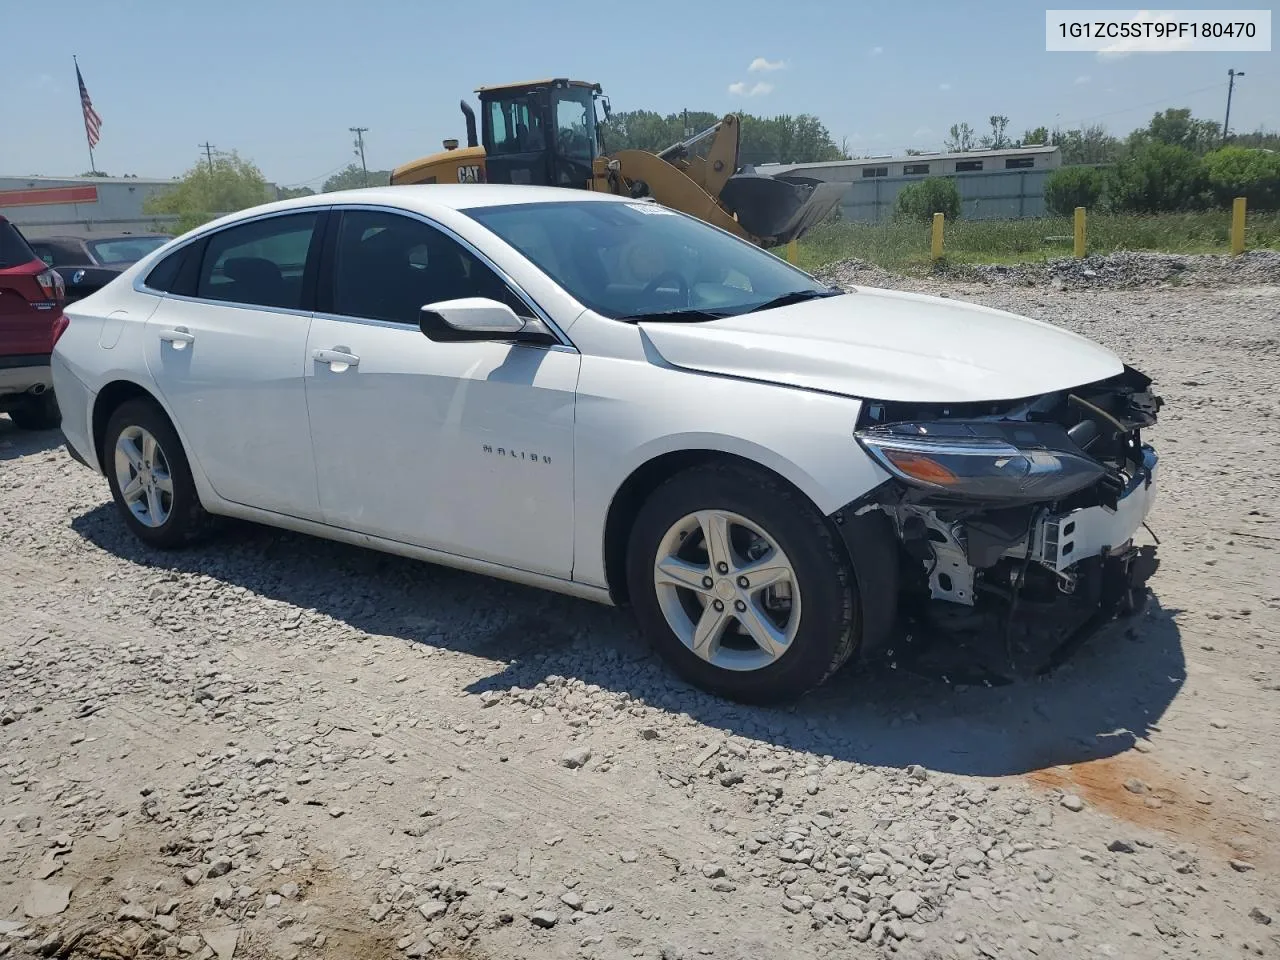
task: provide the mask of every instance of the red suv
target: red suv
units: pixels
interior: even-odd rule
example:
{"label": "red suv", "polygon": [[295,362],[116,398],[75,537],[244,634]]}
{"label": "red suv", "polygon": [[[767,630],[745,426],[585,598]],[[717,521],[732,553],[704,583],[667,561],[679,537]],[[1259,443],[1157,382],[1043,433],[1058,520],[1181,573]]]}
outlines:
{"label": "red suv", "polygon": [[69,322],[63,313],[66,297],[64,282],[60,274],[38,258],[18,229],[0,214],[0,413],[7,413],[17,427],[30,430],[51,429],[60,425],[60,414],[53,390],[49,358],[55,342]]}

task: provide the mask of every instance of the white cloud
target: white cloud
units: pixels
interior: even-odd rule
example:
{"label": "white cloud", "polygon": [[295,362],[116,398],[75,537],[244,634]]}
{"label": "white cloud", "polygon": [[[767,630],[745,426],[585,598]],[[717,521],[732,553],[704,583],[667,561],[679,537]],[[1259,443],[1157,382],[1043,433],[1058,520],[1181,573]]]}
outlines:
{"label": "white cloud", "polygon": [[943,82],[939,84],[938,89],[944,92],[948,91],[952,89],[952,84]]}
{"label": "white cloud", "polygon": [[878,56],[884,53],[884,48],[881,46],[876,46],[871,48],[870,53],[871,56]]}
{"label": "white cloud", "polygon": [[1074,85],[1084,85],[1091,82],[1091,76],[1087,74],[1083,74],[1076,77],[1074,81]]}
{"label": "white cloud", "polygon": [[757,57],[751,63],[749,67],[749,72],[771,72],[784,69],[786,65],[785,61],[780,60],[776,61],[771,61],[762,57]]}
{"label": "white cloud", "polygon": [[753,97],[766,95],[772,92],[774,88],[773,84],[761,81],[749,87],[745,82],[740,81],[729,84],[728,91],[731,95]]}

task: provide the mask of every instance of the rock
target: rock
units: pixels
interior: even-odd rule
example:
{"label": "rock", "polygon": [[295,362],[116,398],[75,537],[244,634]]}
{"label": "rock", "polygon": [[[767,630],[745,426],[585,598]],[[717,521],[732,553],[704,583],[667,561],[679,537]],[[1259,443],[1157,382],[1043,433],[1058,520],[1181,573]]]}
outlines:
{"label": "rock", "polygon": [[783,908],[788,912],[794,914],[798,914],[804,911],[804,905],[796,900],[791,898],[787,898],[782,901]]}
{"label": "rock", "polygon": [[589,762],[593,755],[592,750],[588,747],[583,746],[571,749],[565,752],[562,756],[561,761],[562,765],[569,769],[576,769],[584,766]]}
{"label": "rock", "polygon": [[153,912],[151,908],[138,904],[131,903],[123,905],[117,912],[116,917],[117,921],[133,921],[141,923],[150,922],[153,918]]}
{"label": "rock", "polygon": [[835,915],[847,924],[853,925],[862,921],[864,917],[864,912],[858,905],[847,902],[840,902],[835,906],[834,911]]}
{"label": "rock", "polygon": [[[915,915],[919,910],[922,904],[922,898],[916,893],[909,891],[899,891],[890,898],[889,905],[900,917],[909,918]],[[902,939],[900,936],[895,939]]]}
{"label": "rock", "polygon": [[577,892],[570,891],[560,896],[560,901],[572,910],[577,911],[582,910],[584,902],[583,899]]}
{"label": "rock", "polygon": [[435,950],[435,945],[428,940],[424,939],[412,943],[405,948],[406,956],[412,960],[418,960],[429,957]]}
{"label": "rock", "polygon": [[1107,849],[1112,852],[1131,854],[1135,852],[1135,847],[1130,842],[1119,839],[1109,842]]}
{"label": "rock", "polygon": [[906,769],[907,775],[912,779],[918,781],[924,781],[928,779],[928,771],[923,767],[917,764],[910,764]]}
{"label": "rock", "polygon": [[206,877],[210,879],[216,879],[224,876],[231,872],[233,865],[231,860],[226,858],[218,858],[211,863],[207,870]]}
{"label": "rock", "polygon": [[177,947],[181,953],[189,955],[199,952],[202,948],[202,942],[199,937],[187,935],[179,939]]}
{"label": "rock", "polygon": [[619,853],[619,858],[622,863],[628,864],[632,864],[636,863],[638,859],[638,855],[637,851],[631,850],[624,850]]}
{"label": "rock", "polygon": [[558,916],[554,911],[546,910],[538,910],[531,914],[529,918],[531,923],[535,926],[542,928],[548,929],[555,926],[558,921]]}
{"label": "rock", "polygon": [[178,929],[180,925],[179,919],[171,915],[161,914],[154,917],[154,923],[162,929],[169,933],[175,933]]}
{"label": "rock", "polygon": [[422,916],[428,921],[436,920],[447,912],[448,906],[444,901],[434,899],[424,902],[418,909]]}
{"label": "rock", "polygon": [[270,753],[260,753],[252,761],[252,765],[255,767],[262,767],[276,762],[276,757]]}
{"label": "rock", "polygon": [[721,775],[719,779],[721,786],[726,787],[731,787],[744,782],[745,776],[741,771],[730,771]]}
{"label": "rock", "polygon": [[1234,871],[1241,872],[1248,872],[1255,869],[1254,865],[1247,861],[1232,858],[1228,862]]}
{"label": "rock", "polygon": [[264,909],[270,910],[278,908],[282,902],[283,898],[278,894],[270,894],[264,898]]}
{"label": "rock", "polygon": [[1085,806],[1085,802],[1077,795],[1073,794],[1065,794],[1060,801],[1061,806],[1073,812],[1079,812],[1083,810]]}
{"label": "rock", "polygon": [[1149,793],[1149,786],[1143,781],[1135,777],[1130,777],[1124,781],[1123,786],[1128,792],[1139,795]]}
{"label": "rock", "polygon": [[1259,908],[1255,906],[1249,911],[1249,917],[1258,923],[1269,926],[1272,922],[1272,917],[1264,912]]}
{"label": "rock", "polygon": [[183,881],[189,886],[194,886],[200,883],[204,876],[204,872],[198,867],[194,867],[183,873]]}
{"label": "rock", "polygon": [[705,878],[710,879],[716,879],[725,876],[725,871],[723,867],[715,864],[704,864],[702,868],[702,873]]}
{"label": "rock", "polygon": [[24,915],[29,918],[45,918],[55,916],[66,910],[71,896],[71,887],[67,885],[53,885],[38,881],[34,881],[29,889],[24,904]]}
{"label": "rock", "polygon": [[372,921],[376,923],[381,923],[388,915],[391,909],[390,905],[385,903],[378,903],[369,908],[369,916]]}
{"label": "rock", "polygon": [[886,927],[888,934],[896,940],[901,941],[906,937],[906,929],[903,923],[897,919],[893,919],[887,922]]}
{"label": "rock", "polygon": [[209,948],[213,950],[219,960],[232,960],[239,938],[239,929],[235,927],[226,927],[218,929],[202,931],[202,937]]}
{"label": "rock", "polygon": [[297,900],[300,894],[300,889],[298,884],[293,882],[288,882],[280,885],[277,891],[284,898],[290,900]]}
{"label": "rock", "polygon": [[850,930],[850,935],[855,941],[862,942],[867,942],[871,937],[873,929],[873,923],[869,920],[863,920]]}

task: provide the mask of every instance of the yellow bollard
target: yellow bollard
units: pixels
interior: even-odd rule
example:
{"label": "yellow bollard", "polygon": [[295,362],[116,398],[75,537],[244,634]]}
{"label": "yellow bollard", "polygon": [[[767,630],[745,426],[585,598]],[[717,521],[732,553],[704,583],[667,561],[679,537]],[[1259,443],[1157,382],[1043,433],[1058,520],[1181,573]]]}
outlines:
{"label": "yellow bollard", "polygon": [[789,241],[786,247],[786,259],[790,264],[795,265],[798,259],[798,241],[794,239]]}
{"label": "yellow bollard", "polygon": [[1246,197],[1237,197],[1233,199],[1231,233],[1231,252],[1233,256],[1243,254],[1245,246]]}
{"label": "yellow bollard", "polygon": [[1084,258],[1086,254],[1086,211],[1084,206],[1074,208],[1074,258]]}
{"label": "yellow bollard", "polygon": [[939,212],[935,212],[933,216],[931,236],[931,257],[934,261],[941,259],[943,254],[944,222],[945,218],[943,213]]}

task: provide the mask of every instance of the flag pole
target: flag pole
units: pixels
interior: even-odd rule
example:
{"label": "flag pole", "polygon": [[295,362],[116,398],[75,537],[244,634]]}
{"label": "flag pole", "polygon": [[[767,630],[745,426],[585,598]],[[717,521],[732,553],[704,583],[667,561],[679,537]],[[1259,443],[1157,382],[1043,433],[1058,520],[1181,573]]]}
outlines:
{"label": "flag pole", "polygon": [[[92,143],[87,126],[85,132],[91,164],[91,174],[97,175]],[[79,91],[80,81],[80,76],[78,68],[78,58],[73,53],[73,62],[75,65],[77,73],[77,88]],[[83,117],[84,106],[82,100],[82,115]]]}

